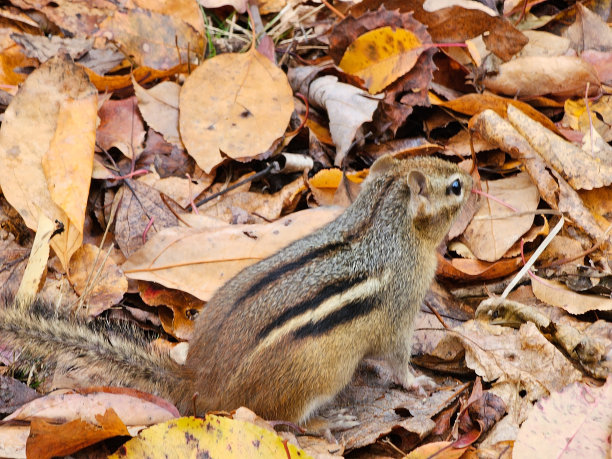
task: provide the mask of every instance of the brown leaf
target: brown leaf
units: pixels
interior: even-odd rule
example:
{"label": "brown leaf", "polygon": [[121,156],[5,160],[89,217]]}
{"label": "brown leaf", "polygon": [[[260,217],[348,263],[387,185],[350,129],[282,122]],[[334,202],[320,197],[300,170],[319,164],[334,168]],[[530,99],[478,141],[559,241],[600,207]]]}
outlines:
{"label": "brown leaf", "polygon": [[585,207],[576,191],[553,169],[549,166],[522,135],[508,122],[491,110],[486,110],[470,120],[470,127],[480,133],[483,138],[502,149],[513,157],[522,160],[525,164],[527,171],[538,188],[542,197],[550,206],[568,214],[576,224],[592,237],[598,239],[602,236],[602,232],[589,210]]}
{"label": "brown leaf", "polygon": [[124,185],[114,198],[120,202],[117,212],[115,227],[115,238],[124,255],[128,257],[144,245],[143,238],[150,239],[156,233],[165,228],[173,227],[178,224],[178,219],[168,208],[160,196],[159,192],[139,181],[129,180],[130,187]]}
{"label": "brown leaf", "polygon": [[146,304],[150,306],[166,306],[159,309],[159,316],[164,330],[171,335],[181,340],[190,340],[192,336],[194,325],[193,320],[204,306],[204,302],[183,291],[161,288],[152,283],[142,282],[141,280],[138,284],[141,297]]}
{"label": "brown leaf", "polygon": [[521,111],[513,106],[508,106],[508,119],[513,125],[527,140],[536,151],[558,172],[565,177],[570,185],[575,189],[590,189],[610,185],[612,181],[612,161],[608,158],[597,158],[563,139],[531,119]]}
{"label": "brown leaf", "polygon": [[113,410],[109,409],[104,414],[95,416],[100,426],[90,424],[80,420],[76,420],[59,425],[55,425],[41,419],[32,419],[31,428],[26,447],[26,453],[28,457],[34,457],[44,459],[59,456],[69,455],[86,447],[106,439],[118,436],[129,436],[127,429]]}
{"label": "brown leaf", "polygon": [[577,315],[583,314],[589,311],[608,311],[612,310],[612,300],[603,296],[590,294],[581,294],[568,289],[566,286],[559,282],[548,280],[538,282],[532,282],[532,288],[534,293],[537,298],[546,303],[562,308],[572,314]]}
{"label": "brown leaf", "polygon": [[[423,9],[423,2],[419,0],[385,0],[384,4],[388,11],[398,10],[403,13],[413,11],[416,20],[426,25],[434,43],[461,42],[484,33],[488,33],[487,47],[500,58],[506,60],[521,50],[528,41],[526,37],[504,18],[500,17],[494,17],[482,11],[455,6],[430,13]],[[357,18],[369,10],[377,10],[384,0],[366,0],[351,8],[350,13]]]}
{"label": "brown leaf", "polygon": [[108,100],[104,102],[98,113],[100,120],[100,124],[96,132],[96,143],[104,150],[108,150],[114,147],[119,149],[127,158],[138,157],[143,148],[142,146],[145,136],[144,124],[137,107],[138,104],[136,96],[119,100]]}
{"label": "brown leaf", "polygon": [[84,2],[76,2],[72,0],[57,0],[52,2],[46,1],[24,0],[14,0],[12,4],[26,10],[33,9],[40,12],[54,24],[65,30],[79,36],[90,36],[98,30],[98,25],[105,19],[113,15],[117,11],[117,6],[112,1],[106,0],[96,0]]}
{"label": "brown leaf", "polygon": [[198,52],[203,49],[203,41],[202,36],[196,33],[194,29],[178,17],[138,8],[127,10],[119,10],[100,24],[98,34],[118,43],[134,60],[138,65],[161,70],[165,70],[187,61],[192,57],[189,53]]}
{"label": "brown leaf", "polygon": [[492,200],[484,199],[482,205],[463,234],[464,241],[478,259],[492,262],[501,258],[519,238],[531,228],[539,201],[539,194],[537,188],[531,181],[528,173],[522,173],[515,176],[498,180],[482,182],[482,189],[489,194],[514,207],[519,212],[526,212],[527,214],[513,217],[514,211]]}
{"label": "brown leaf", "polygon": [[111,258],[106,259],[106,250],[102,251],[97,247],[91,244],[84,244],[75,253],[71,259],[68,274],[71,283],[79,296],[86,295],[86,308],[85,313],[89,316],[96,316],[121,301],[128,288],[128,282],[122,270],[115,264]]}
{"label": "brown leaf", "polygon": [[485,77],[483,83],[486,88],[494,92],[514,97],[519,96],[525,98],[545,95],[549,94],[560,97],[584,96],[588,83],[589,87],[589,95],[594,95],[599,92],[600,80],[596,70],[587,62],[580,58],[571,56],[528,56],[513,59],[500,65],[495,76]]}
{"label": "brown leaf", "polygon": [[179,115],[179,98],[180,86],[174,82],[168,81],[163,82],[147,90],[142,87],[133,78],[133,84],[136,96],[138,99],[138,109],[149,126],[161,134],[167,142],[181,147],[182,145],[178,129]]}
{"label": "brown leaf", "polygon": [[612,51],[612,32],[604,20],[594,12],[589,9],[580,3],[576,3],[576,21],[565,31],[564,36],[571,40],[572,46],[578,53],[582,53],[583,51],[588,49],[603,52],[608,52]]}
{"label": "brown leaf", "polygon": [[444,278],[456,280],[473,280],[477,279],[483,281],[495,279],[507,276],[516,271],[522,265],[522,261],[520,257],[500,260],[493,263],[485,262],[477,260],[455,258],[450,261],[439,255],[438,260],[437,275]]}

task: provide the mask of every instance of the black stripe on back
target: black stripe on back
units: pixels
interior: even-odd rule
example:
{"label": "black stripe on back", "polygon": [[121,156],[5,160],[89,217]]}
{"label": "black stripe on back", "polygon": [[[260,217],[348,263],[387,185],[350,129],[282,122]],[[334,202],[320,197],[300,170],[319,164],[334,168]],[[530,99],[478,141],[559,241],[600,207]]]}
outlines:
{"label": "black stripe on back", "polygon": [[260,290],[280,277],[297,269],[311,261],[320,257],[327,256],[328,252],[336,251],[349,244],[346,242],[335,242],[330,244],[317,248],[309,252],[290,262],[282,264],[264,275],[249,287],[234,303],[232,310],[248,298],[257,294]]}
{"label": "black stripe on back", "polygon": [[318,291],[315,295],[300,302],[288,309],[262,329],[258,335],[258,339],[262,339],[275,329],[282,326],[292,319],[310,310],[315,310],[319,305],[332,296],[339,294],[364,281],[368,278],[366,273],[359,273],[348,278],[340,279],[330,284],[326,285]]}
{"label": "black stripe on back", "polygon": [[280,265],[268,272],[251,285],[247,289],[234,303],[232,307],[227,314],[228,315],[247,299],[258,294],[265,286],[275,281],[280,277],[298,269],[306,264],[319,258],[328,257],[334,252],[350,247],[351,243],[355,243],[366,235],[373,225],[381,209],[383,200],[387,195],[394,182],[394,177],[389,177],[382,186],[369,218],[349,232],[344,234],[344,240],[330,243],[306,253],[296,259]]}
{"label": "black stripe on back", "polygon": [[326,333],[338,326],[353,320],[357,318],[368,314],[377,307],[380,303],[375,296],[371,295],[366,297],[357,299],[345,305],[340,309],[328,315],[322,319],[316,322],[311,322],[297,329],[294,333],[294,338],[299,339],[321,335]]}

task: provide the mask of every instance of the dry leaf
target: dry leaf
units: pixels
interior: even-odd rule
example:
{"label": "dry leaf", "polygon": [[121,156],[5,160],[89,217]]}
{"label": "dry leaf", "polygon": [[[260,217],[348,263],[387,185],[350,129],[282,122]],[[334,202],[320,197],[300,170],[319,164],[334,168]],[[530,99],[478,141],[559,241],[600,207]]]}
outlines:
{"label": "dry leaf", "polygon": [[221,163],[225,156],[240,160],[247,160],[264,154],[285,131],[294,107],[291,88],[288,83],[285,73],[257,51],[253,49],[243,54],[221,54],[207,60],[190,74],[181,90],[179,106],[180,110],[180,134],[188,152],[205,172],[209,173]]}
{"label": "dry leaf", "polygon": [[338,78],[334,76],[324,76],[313,81],[310,86],[308,97],[315,106],[325,108],[329,118],[329,127],[336,149],[335,165],[340,166],[349,150],[361,126],[368,121],[372,121],[372,117],[379,103],[375,96],[371,96],[365,91],[350,85],[338,82]]}
{"label": "dry leaf", "polygon": [[508,119],[521,134],[542,157],[549,164],[560,174],[566,178],[569,184],[575,189],[589,189],[610,185],[612,181],[612,161],[608,158],[598,158],[568,142],[530,118],[520,110],[510,105],[508,109]]}
{"label": "dry leaf", "polygon": [[549,94],[560,97],[584,96],[587,85],[589,85],[589,95],[595,95],[599,90],[600,82],[596,70],[588,63],[581,58],[570,56],[556,56],[552,57],[542,56],[528,56],[516,58],[500,65],[495,76],[487,77],[482,81],[485,87],[494,92],[514,97],[519,96],[525,98],[545,95]]}
{"label": "dry leaf", "polygon": [[424,51],[423,44],[412,31],[401,28],[392,29],[388,26],[372,30],[361,35],[348,46],[338,66],[346,72],[361,78],[371,94],[376,94],[406,73],[410,71],[417,61],[420,54]]}
{"label": "dry leaf", "polygon": [[612,300],[601,295],[589,294],[580,294],[569,289],[562,283],[550,280],[532,281],[532,288],[535,296],[540,300],[548,304],[562,308],[572,314],[577,315],[583,314],[589,311],[608,311],[612,310]]}
{"label": "dry leaf", "polygon": [[129,287],[126,277],[111,258],[106,258],[106,252],[91,244],[83,244],[72,257],[68,271],[68,277],[76,292],[81,296],[86,295],[86,309],[85,313],[89,316],[96,316],[111,307],[120,302]]}
{"label": "dry leaf", "polygon": [[536,404],[529,417],[522,425],[513,447],[513,457],[563,458],[584,457],[596,458],[609,456],[610,448],[609,436],[612,423],[612,378],[608,378],[607,382],[600,388],[577,383],[565,388]]}
{"label": "dry leaf", "polygon": [[34,457],[44,459],[49,459],[56,456],[65,456],[106,439],[118,436],[128,436],[129,432],[121,420],[112,409],[108,409],[103,415],[95,415],[99,425],[95,425],[79,420],[71,421],[60,425],[52,424],[44,420],[36,418],[31,421],[30,433],[26,446],[26,453],[28,457]]}
{"label": "dry leaf", "polygon": [[129,257],[122,267],[129,278],[156,282],[169,288],[185,291],[205,301],[209,300],[216,289],[244,268],[272,254],[296,239],[303,237],[337,217],[342,210],[339,208],[318,208],[295,213],[271,224],[233,225],[205,230],[198,230],[176,227],[167,229],[156,235],[141,249]]}
{"label": "dry leaf", "polygon": [[136,64],[162,70],[168,69],[184,62],[188,62],[194,53],[200,53],[204,44],[202,37],[193,28],[178,17],[138,8],[126,10],[120,9],[100,24],[97,34],[115,42],[129,55],[133,58]]}
{"label": "dry leaf", "polygon": [[133,84],[136,96],[138,99],[138,107],[144,119],[149,126],[161,134],[167,142],[178,146],[182,146],[178,129],[179,111],[179,99],[180,85],[170,81],[165,81],[149,89],[145,89],[133,79]]}
{"label": "dry leaf", "polygon": [[464,232],[463,237],[466,244],[478,259],[492,262],[501,258],[523,234],[531,228],[539,201],[539,194],[537,189],[526,172],[512,177],[493,181],[482,181],[482,190],[513,207],[520,213],[525,211],[528,215],[513,216],[513,211],[495,201],[485,198],[480,208]]}
{"label": "dry leaf", "polygon": [[120,150],[126,157],[131,158],[138,157],[143,150],[143,144],[145,136],[144,123],[137,109],[137,97],[131,97],[120,100],[108,100],[104,102],[98,113],[100,120],[100,124],[96,132],[96,142],[99,147],[107,151],[114,147]]}
{"label": "dry leaf", "polygon": [[177,217],[168,207],[162,199],[159,192],[139,181],[129,180],[115,196],[115,202],[119,203],[115,226],[115,239],[124,255],[128,257],[145,244],[143,239],[150,239],[156,233],[165,228],[175,227],[178,223]]}
{"label": "dry leaf", "polygon": [[93,165],[93,156],[97,103],[97,92],[89,82],[84,72],[65,57],[58,57],[48,61],[30,75],[5,112],[0,134],[0,182],[5,197],[18,211],[28,226],[36,230],[39,212],[44,212],[49,219],[62,221],[66,231],[52,239],[51,245],[66,268],[70,257],[81,245],[84,219]]}

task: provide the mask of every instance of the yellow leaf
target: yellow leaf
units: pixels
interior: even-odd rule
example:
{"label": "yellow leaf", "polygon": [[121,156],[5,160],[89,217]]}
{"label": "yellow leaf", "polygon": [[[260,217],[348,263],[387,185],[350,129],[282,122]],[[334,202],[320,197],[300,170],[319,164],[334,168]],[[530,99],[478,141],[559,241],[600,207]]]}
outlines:
{"label": "yellow leaf", "polygon": [[357,38],[346,50],[339,65],[341,69],[350,74],[360,77],[371,94],[378,93],[397,79],[410,71],[423,51],[422,43],[414,33],[406,29],[398,28],[394,30],[388,26],[367,32]]}
{"label": "yellow leaf", "polygon": [[190,457],[231,458],[274,458],[285,459],[289,457],[312,458],[303,451],[289,443],[285,446],[282,439],[274,433],[248,422],[211,415],[207,415],[204,419],[185,417],[158,424],[142,431],[138,437],[129,441],[108,459],[131,458],[157,458],[178,457],[185,458]]}

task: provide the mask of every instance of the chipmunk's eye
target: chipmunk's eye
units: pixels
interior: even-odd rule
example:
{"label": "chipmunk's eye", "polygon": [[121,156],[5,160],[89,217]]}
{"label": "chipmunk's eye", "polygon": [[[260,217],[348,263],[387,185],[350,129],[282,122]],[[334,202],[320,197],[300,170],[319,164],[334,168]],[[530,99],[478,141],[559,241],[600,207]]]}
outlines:
{"label": "chipmunk's eye", "polygon": [[462,186],[461,188],[461,183],[459,179],[456,179],[448,186],[446,190],[446,194],[449,195],[452,193],[457,196],[461,195]]}

